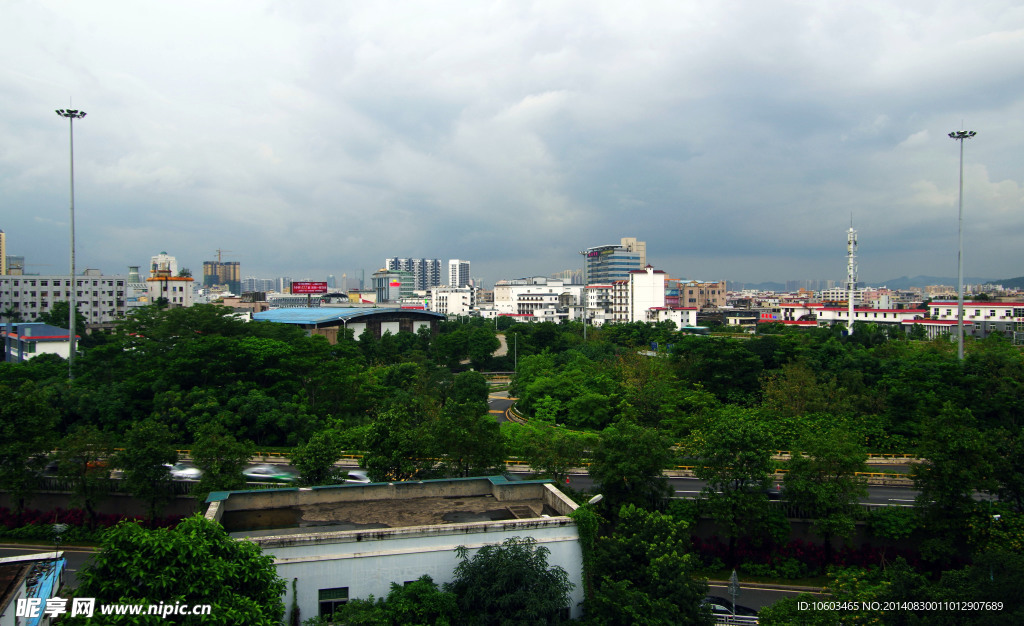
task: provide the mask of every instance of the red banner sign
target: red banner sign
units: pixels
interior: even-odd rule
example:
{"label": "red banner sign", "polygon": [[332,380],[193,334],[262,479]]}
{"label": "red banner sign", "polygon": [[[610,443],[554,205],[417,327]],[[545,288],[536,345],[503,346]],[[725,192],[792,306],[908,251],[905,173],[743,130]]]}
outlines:
{"label": "red banner sign", "polygon": [[328,290],[326,282],[297,281],[291,283],[291,294],[314,294],[327,293]]}

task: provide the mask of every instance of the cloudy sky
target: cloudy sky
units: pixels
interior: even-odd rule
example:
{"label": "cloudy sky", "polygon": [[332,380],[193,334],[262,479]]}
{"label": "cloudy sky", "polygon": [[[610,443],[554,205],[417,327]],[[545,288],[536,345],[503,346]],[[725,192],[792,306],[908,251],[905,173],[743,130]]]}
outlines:
{"label": "cloudy sky", "polygon": [[979,133],[965,144],[965,274],[991,278],[1024,276],[1024,5],[1017,0],[781,1],[499,2],[89,1],[6,0],[0,35],[0,221],[11,254],[24,255],[35,273],[66,272],[68,243],[68,124],[53,109],[73,107],[89,114],[75,125],[77,265],[119,274],[165,250],[197,274],[218,248],[247,275],[315,278],[376,270],[388,256],[468,259],[484,282],[580,267],[579,250],[633,236],[647,242],[649,262],[677,277],[747,281],[844,278],[846,232],[852,216],[860,238],[860,278],[872,282],[907,275],[956,276],[959,144],[946,135],[963,127]]}

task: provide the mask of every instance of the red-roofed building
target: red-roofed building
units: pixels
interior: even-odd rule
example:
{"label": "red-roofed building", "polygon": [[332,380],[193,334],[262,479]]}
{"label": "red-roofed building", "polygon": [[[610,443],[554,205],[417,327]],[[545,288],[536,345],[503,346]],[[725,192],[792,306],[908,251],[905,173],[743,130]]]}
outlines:
{"label": "red-roofed building", "polygon": [[11,323],[0,327],[0,337],[3,341],[4,349],[4,360],[8,362],[23,362],[41,354],[55,354],[67,360],[69,353],[69,334],[68,330],[42,323],[33,323]]}

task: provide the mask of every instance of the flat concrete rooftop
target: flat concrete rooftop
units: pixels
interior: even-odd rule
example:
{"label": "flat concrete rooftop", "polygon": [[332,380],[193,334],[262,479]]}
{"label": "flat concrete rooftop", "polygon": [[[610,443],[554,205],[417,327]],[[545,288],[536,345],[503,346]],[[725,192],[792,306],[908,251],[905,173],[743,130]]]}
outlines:
{"label": "flat concrete rooftop", "polygon": [[344,485],[310,488],[292,488],[251,491],[216,492],[209,495],[207,517],[218,520],[234,537],[262,537],[420,527],[502,522],[514,524],[517,520],[533,520],[565,517],[577,507],[548,481],[511,481],[500,477],[488,477]]}

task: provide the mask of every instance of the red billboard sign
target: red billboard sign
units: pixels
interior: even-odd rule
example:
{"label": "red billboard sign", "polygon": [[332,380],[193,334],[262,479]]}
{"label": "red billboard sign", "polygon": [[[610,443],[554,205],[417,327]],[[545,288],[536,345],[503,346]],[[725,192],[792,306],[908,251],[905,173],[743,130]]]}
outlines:
{"label": "red billboard sign", "polygon": [[328,290],[326,282],[298,281],[291,283],[291,294],[314,294],[327,293]]}

